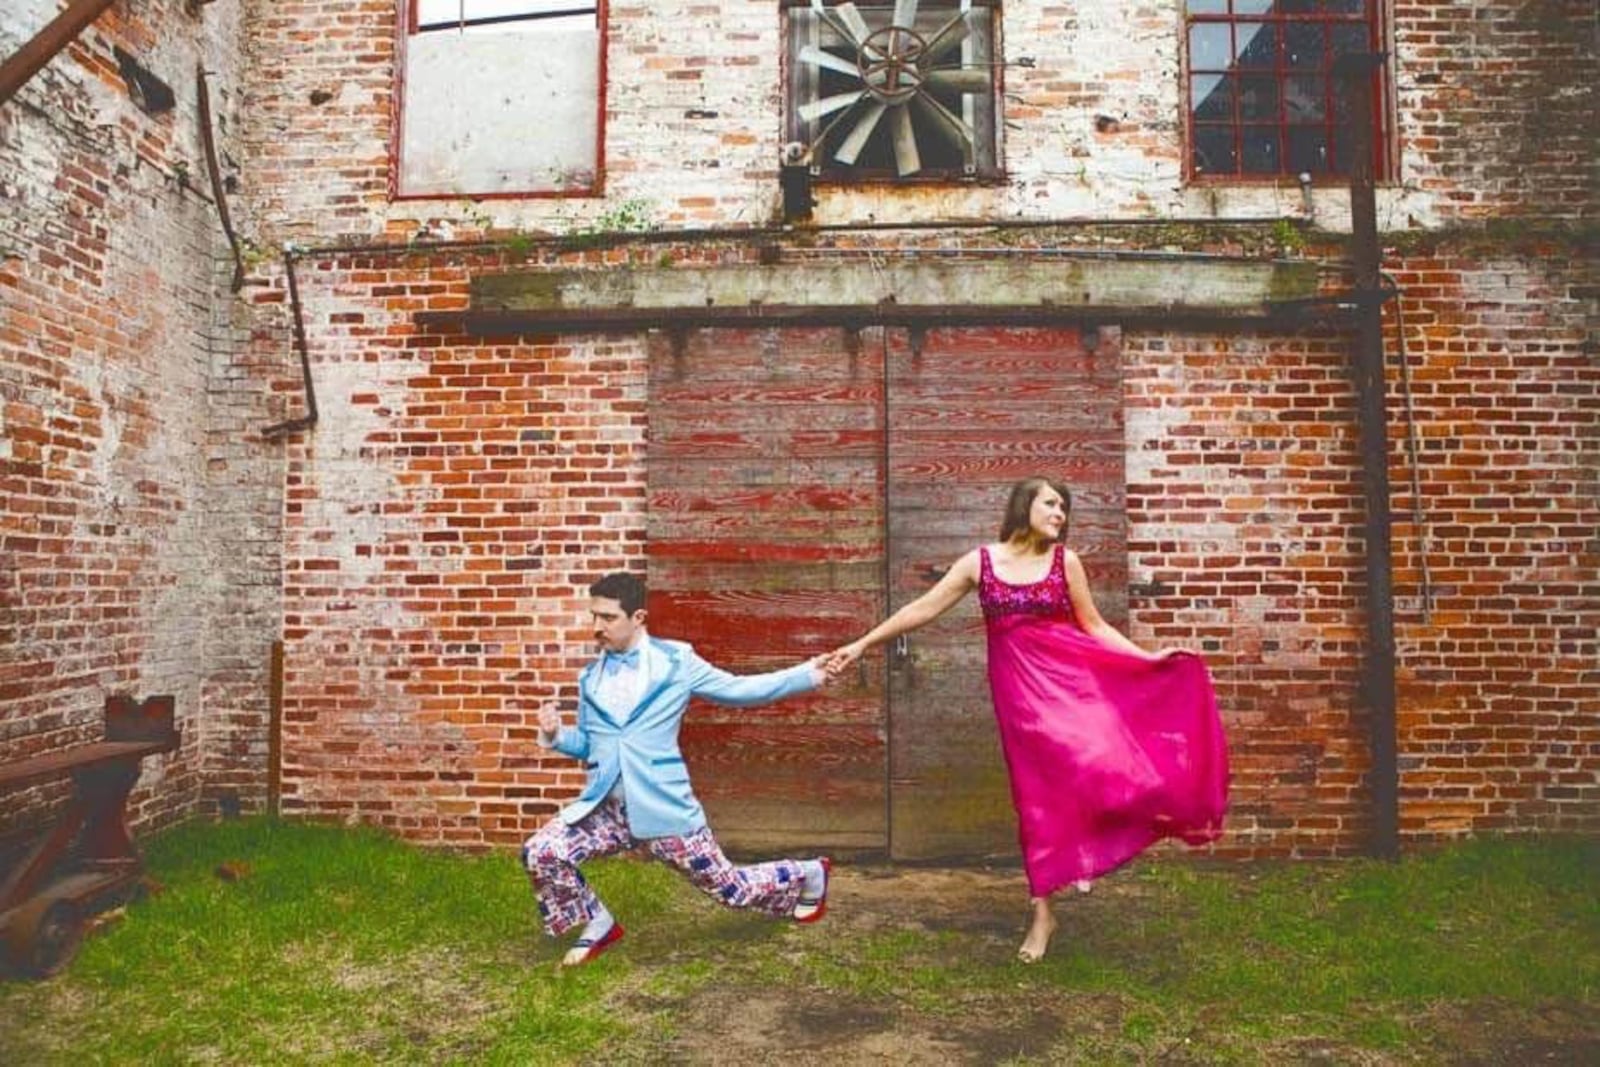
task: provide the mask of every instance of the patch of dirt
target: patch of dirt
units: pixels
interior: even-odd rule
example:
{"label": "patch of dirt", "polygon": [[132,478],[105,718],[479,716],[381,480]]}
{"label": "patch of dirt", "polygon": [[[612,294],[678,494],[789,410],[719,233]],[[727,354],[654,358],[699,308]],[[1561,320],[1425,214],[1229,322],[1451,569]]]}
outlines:
{"label": "patch of dirt", "polygon": [[[1480,1012],[1478,1005],[1454,1004],[1415,1021],[1398,1020],[1417,1036],[1403,1053],[1366,1048],[1318,1033],[1314,1022],[1303,1037],[1250,1037],[1247,1031],[1210,1025],[1205,1007],[1180,1018],[1166,1018],[1120,994],[1093,992],[1076,980],[1047,978],[1013,959],[1029,917],[1026,884],[1019,870],[848,866],[836,870],[827,920],[815,927],[710,921],[695,926],[693,947],[663,936],[656,949],[635,959],[642,972],[621,1010],[655,1018],[661,1025],[648,1047],[609,1050],[605,1060],[722,1065],[765,1061],[784,1051],[829,1064],[1098,1064],[1108,1062],[1213,1063],[1219,1060],[1374,1065],[1415,1062],[1420,1047],[1431,1062],[1515,1065],[1600,1063],[1600,1028],[1571,1008],[1530,1011],[1513,1005]],[[1152,944],[1125,928],[1131,903],[1157,891],[1136,877],[1110,876],[1086,895],[1069,891],[1057,897],[1056,960],[1063,960],[1076,939],[1095,941],[1091,956],[1104,964],[1152,952]],[[928,933],[902,963],[975,976],[974,985],[918,989],[914,983],[894,982],[894,991],[832,991],[862,959],[862,944],[903,933]],[[706,957],[715,955],[716,985],[688,983],[677,990],[644,994],[641,987]],[[820,979],[799,961],[808,958],[844,973]],[[1144,973],[1159,973],[1163,961],[1142,960]]]}
{"label": "patch of dirt", "polygon": [[[741,1064],[768,1058],[781,1049],[833,1064],[933,1063],[984,1064],[1045,1056],[1068,1025],[1083,1026],[1083,1012],[1116,1021],[1121,1011],[1114,998],[1079,996],[995,1005],[993,992],[948,997],[935,1013],[889,997],[854,994],[835,995],[806,985],[765,979],[730,988],[725,985],[699,989],[685,997],[634,997],[631,1006],[668,1013],[674,1035],[648,1058],[698,1064]],[[779,928],[778,938],[826,939],[840,948],[836,961],[847,967],[852,948],[875,937],[903,932],[954,933],[965,935],[953,943],[930,938],[926,957],[946,962],[949,953],[969,951],[974,937],[996,966],[1017,966],[1010,961],[1028,918],[1026,886],[1020,871],[849,867],[835,871],[827,920],[814,928]],[[736,975],[741,944],[717,945],[730,953],[718,963]],[[1058,910],[1064,915],[1082,897],[1071,894]]]}
{"label": "patch of dirt", "polygon": [[1522,1065],[1600,1065],[1600,1020],[1570,1004],[1547,1004],[1531,1008],[1499,1002],[1479,1002],[1469,1005],[1452,1004],[1439,1007],[1418,1022],[1431,1034],[1429,1043],[1440,1061],[1456,1063]]}
{"label": "patch of dirt", "polygon": [[716,1065],[764,1062],[779,1051],[798,1054],[810,1061],[834,1063],[951,1063],[968,1059],[959,1043],[917,1027],[904,1027],[892,1005],[866,1006],[804,990],[759,988],[735,990],[719,989],[697,995],[677,1019],[677,1035],[662,1053],[665,1061]]}

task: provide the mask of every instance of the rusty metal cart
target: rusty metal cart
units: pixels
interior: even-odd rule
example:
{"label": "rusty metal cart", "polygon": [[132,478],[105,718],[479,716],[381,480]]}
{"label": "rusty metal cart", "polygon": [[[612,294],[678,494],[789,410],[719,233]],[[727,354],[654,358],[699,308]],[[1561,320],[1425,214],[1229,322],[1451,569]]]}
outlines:
{"label": "rusty metal cart", "polygon": [[0,790],[12,789],[69,774],[73,783],[72,795],[41,838],[0,848],[0,960],[27,977],[44,977],[56,973],[70,961],[81,941],[85,923],[96,911],[123,901],[135,890],[144,865],[127,829],[125,805],[146,756],[178,747],[173,696],[154,696],[142,701],[115,695],[106,700],[104,740],[0,766]]}

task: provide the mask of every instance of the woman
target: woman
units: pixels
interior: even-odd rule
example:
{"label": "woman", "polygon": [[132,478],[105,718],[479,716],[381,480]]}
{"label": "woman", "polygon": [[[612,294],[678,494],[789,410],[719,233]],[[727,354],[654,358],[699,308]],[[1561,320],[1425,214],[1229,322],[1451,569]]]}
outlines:
{"label": "woman", "polygon": [[1190,652],[1146,653],[1104,620],[1095,606],[1081,561],[1061,544],[1070,505],[1068,493],[1041,476],[1020,481],[1011,490],[997,543],[969,551],[929,590],[858,639],[832,652],[826,668],[835,676],[871,648],[933,621],[977,588],[986,623],[990,688],[1011,783],[1032,907],[1031,925],[1017,955],[1029,964],[1043,957],[1056,927],[1048,902],[1052,892],[1113,870],[1164,836],[1199,845],[1218,836],[1226,803],[1227,757],[1213,690],[1203,661]]}

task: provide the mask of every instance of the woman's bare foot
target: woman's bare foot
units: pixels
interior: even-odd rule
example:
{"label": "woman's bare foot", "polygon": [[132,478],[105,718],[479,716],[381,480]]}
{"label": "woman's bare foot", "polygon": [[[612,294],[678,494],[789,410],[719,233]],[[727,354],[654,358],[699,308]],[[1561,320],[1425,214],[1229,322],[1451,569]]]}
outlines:
{"label": "woman's bare foot", "polygon": [[1038,962],[1046,953],[1057,925],[1049,909],[1047,900],[1036,898],[1033,902],[1033,917],[1029,930],[1017,953],[1019,961],[1029,964]]}

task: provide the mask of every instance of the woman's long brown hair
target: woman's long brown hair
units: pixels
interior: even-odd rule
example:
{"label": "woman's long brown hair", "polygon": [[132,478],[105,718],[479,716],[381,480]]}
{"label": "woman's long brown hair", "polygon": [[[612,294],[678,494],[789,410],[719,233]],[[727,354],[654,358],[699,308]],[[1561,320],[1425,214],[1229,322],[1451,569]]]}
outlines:
{"label": "woman's long brown hair", "polygon": [[[1046,477],[1032,476],[1021,480],[1013,485],[1009,495],[1000,529],[999,540],[1003,543],[1010,541],[1015,535],[1031,530],[1030,515],[1032,505],[1040,490],[1047,486],[1053,488],[1062,498],[1065,512],[1070,521],[1071,495],[1068,489]],[[1067,528],[1064,523],[1062,533],[1063,538]]]}

